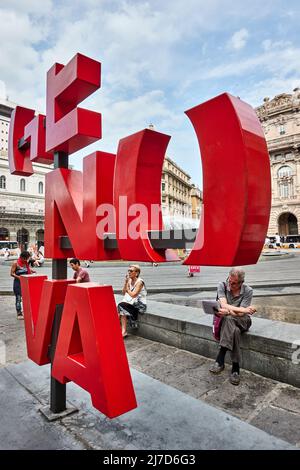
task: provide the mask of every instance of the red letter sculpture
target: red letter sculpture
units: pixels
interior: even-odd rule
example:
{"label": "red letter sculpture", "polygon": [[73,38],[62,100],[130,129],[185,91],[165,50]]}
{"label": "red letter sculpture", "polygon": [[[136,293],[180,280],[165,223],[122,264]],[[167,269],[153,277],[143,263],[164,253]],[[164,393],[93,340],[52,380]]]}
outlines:
{"label": "red letter sculpture", "polygon": [[100,76],[101,70],[100,63],[80,54],[76,54],[70,62],[65,66],[57,63],[48,71],[47,78],[47,109],[46,132],[46,151],[62,151],[70,154],[79,150],[101,138],[101,114],[77,107],[77,105],[100,87]]}
{"label": "red letter sculpture", "polygon": [[122,336],[114,298],[111,286],[100,286],[95,283],[83,283],[68,287],[53,367],[52,374],[60,382],[65,383],[71,380],[86,390],[91,394],[93,406],[110,418],[112,418],[136,408],[136,401],[128,364],[124,343]]}
{"label": "red letter sculpture", "polygon": [[268,226],[271,203],[271,182],[269,156],[262,128],[254,111],[251,107],[239,99],[225,93],[186,112],[193,124],[198,138],[201,151],[203,171],[203,198],[204,216],[200,223],[204,225],[204,240],[199,240],[203,234],[203,230],[198,230],[198,238],[194,244],[204,248],[192,251],[189,257],[185,260],[184,264],[216,266],[231,266],[253,264],[257,262],[261,252]]}
{"label": "red letter sculpture", "polygon": [[47,280],[47,276],[34,276],[26,275],[20,277],[21,281],[26,339],[28,357],[38,365],[43,365],[49,363],[48,348],[51,342],[51,332],[55,309],[57,304],[63,304],[65,297],[68,284],[76,282],[72,280]]}
{"label": "red letter sculpture", "polygon": [[18,175],[29,176],[33,174],[33,168],[30,159],[30,149],[29,145],[20,148],[19,145],[20,140],[24,137],[24,131],[25,127],[34,117],[34,110],[24,108],[17,106],[12,113],[10,123],[8,143],[8,159],[11,174]]}
{"label": "red letter sculpture", "polygon": [[[66,156],[101,138],[101,114],[77,107],[78,104],[100,87],[101,63],[77,53],[67,65],[54,64],[47,74],[47,99],[46,130],[44,115],[35,116],[33,110],[17,107],[12,114],[9,135],[9,165],[12,174],[28,176],[33,173],[32,161],[51,164],[55,158],[56,169],[46,174],[45,255],[55,260],[53,277],[64,277],[67,263],[59,261],[68,257],[99,260],[118,259],[158,262],[178,259],[173,250],[154,250],[147,232],[163,230],[163,222],[160,210],[162,165],[170,136],[147,129],[120,140],[117,155],[97,151],[83,159],[83,172],[69,169]],[[223,94],[186,112],[197,134],[203,162],[204,200],[201,224],[194,247],[185,264],[233,266],[256,263],[261,251],[268,226],[271,202],[271,183],[269,157],[262,129],[254,110],[244,102],[227,94]],[[56,306],[64,304],[56,349],[54,340],[52,347],[52,374],[55,379],[64,384],[71,380],[91,393],[93,406],[111,418],[133,409],[137,406],[124,345],[111,286],[99,286],[93,283],[75,284],[73,280],[47,280],[46,276],[21,276],[28,357],[40,365],[49,363],[49,347]],[[105,233],[116,233],[118,249],[109,250],[104,243]],[[107,214],[114,204],[117,213]]]}
{"label": "red letter sculpture", "polygon": [[[46,175],[45,235],[45,253],[47,257],[56,258],[63,258],[75,256],[81,259],[105,260],[121,258],[118,250],[105,250],[103,238],[96,230],[100,218],[97,214],[97,208],[102,204],[112,204],[115,155],[102,152],[96,152],[84,158],[83,163],[83,173],[75,170],[65,169],[57,169]],[[65,250],[60,247],[60,238],[64,235],[68,235],[72,246],[71,250]]]}
{"label": "red letter sculpture", "polygon": [[[152,130],[146,129],[120,140],[117,152],[114,185],[114,205],[116,209],[117,236],[120,253],[123,259],[129,260],[133,257],[141,261],[158,262],[179,260],[174,254],[173,250],[154,250],[148,238],[148,230],[163,230],[163,224],[161,211],[157,217],[153,217],[152,210],[161,206],[161,178],[163,162],[170,136]],[[143,210],[146,212],[139,219],[139,227],[131,226],[138,212]],[[136,232],[138,236],[134,238]]]}

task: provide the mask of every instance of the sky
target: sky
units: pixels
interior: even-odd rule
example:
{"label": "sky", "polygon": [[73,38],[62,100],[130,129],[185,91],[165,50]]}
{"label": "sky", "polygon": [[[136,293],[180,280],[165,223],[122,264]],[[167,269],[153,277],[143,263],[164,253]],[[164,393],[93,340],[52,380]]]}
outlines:
{"label": "sky", "polygon": [[185,111],[224,92],[237,96],[254,107],[262,104],[264,97],[273,98],[276,94],[289,93],[300,84],[300,47],[299,42],[300,2],[295,0],[182,0],[42,0],[0,0],[0,98],[6,98],[20,105],[45,113],[45,95],[46,73],[55,62],[66,64],[78,51],[102,63],[102,87],[79,106],[102,112],[102,140],[71,156],[70,163],[81,170],[82,157],[96,150],[116,153],[119,140],[152,124],[156,130],[172,136],[166,153],[190,174],[194,183],[202,187],[201,160],[195,133]]}

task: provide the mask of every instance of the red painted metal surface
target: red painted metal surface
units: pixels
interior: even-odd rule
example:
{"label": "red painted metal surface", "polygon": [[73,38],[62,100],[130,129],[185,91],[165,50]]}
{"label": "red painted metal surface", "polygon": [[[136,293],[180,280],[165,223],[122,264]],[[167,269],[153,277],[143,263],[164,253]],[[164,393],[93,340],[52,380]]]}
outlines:
{"label": "red painted metal surface", "polygon": [[25,126],[24,133],[24,137],[26,141],[30,143],[30,161],[46,164],[52,164],[54,159],[53,154],[45,151],[45,128],[44,124],[45,120],[45,115],[37,115]]}
{"label": "red painted metal surface", "polygon": [[38,365],[42,365],[50,363],[48,355],[48,347],[51,343],[51,332],[55,311],[56,305],[64,303],[67,286],[76,281],[70,280],[47,280],[47,276],[40,276],[24,275],[20,276],[22,293],[25,327],[27,350],[28,357]]}
{"label": "red painted metal surface", "polygon": [[47,75],[46,142],[46,151],[61,151],[70,154],[79,150],[101,138],[101,114],[86,109],[78,108],[77,105],[100,87],[101,69],[100,63],[81,54],[76,54],[66,66],[57,63],[49,70]]}
{"label": "red painted metal surface", "polygon": [[110,418],[115,417],[134,409],[137,405],[118,317],[113,292],[111,286],[100,286],[95,283],[83,283],[68,287],[65,302],[52,372],[53,377],[62,383],[73,381],[91,394],[93,406]]}
{"label": "red painted metal surface", "polygon": [[152,130],[146,129],[120,140],[117,152],[114,183],[114,204],[116,211],[117,236],[119,250],[122,258],[128,260],[135,259],[140,261],[161,262],[179,259],[173,250],[155,250],[150,243],[148,236],[148,230],[163,230],[163,224],[161,211],[156,217],[151,216],[152,207],[161,208],[161,178],[163,162],[170,136]]}
{"label": "red painted metal surface", "polygon": [[10,172],[11,174],[18,175],[29,176],[33,174],[33,168],[30,159],[30,148],[18,148],[19,141],[24,135],[24,128],[34,117],[34,110],[29,109],[17,106],[12,112],[9,129],[8,146],[8,157]]}
{"label": "red painted metal surface", "polygon": [[227,94],[222,94],[186,112],[195,129],[200,146],[203,171],[203,205],[205,212],[202,216],[201,225],[195,245],[201,249],[193,249],[183,264],[190,264],[224,266],[255,264],[260,255],[268,227],[271,204],[271,182],[269,156],[262,128],[254,110],[247,104],[239,99]]}
{"label": "red painted metal surface", "polygon": [[[81,259],[103,260],[120,259],[120,254],[118,250],[104,250],[103,234],[106,224],[102,224],[102,230],[100,226],[101,222],[105,217],[99,213],[98,207],[104,204],[112,204],[113,195],[112,191],[113,185],[115,155],[102,152],[96,152],[84,158],[83,163],[83,172],[67,169],[57,169],[46,175],[45,214],[45,255],[52,258],[61,259],[75,256]],[[59,237],[68,234],[73,250],[66,250],[60,248]],[[110,217],[109,229],[115,233],[114,217]]]}

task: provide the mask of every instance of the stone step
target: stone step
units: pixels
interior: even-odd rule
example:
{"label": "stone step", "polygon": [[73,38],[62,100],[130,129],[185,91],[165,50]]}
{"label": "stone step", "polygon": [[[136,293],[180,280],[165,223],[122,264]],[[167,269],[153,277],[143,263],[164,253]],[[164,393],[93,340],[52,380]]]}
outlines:
{"label": "stone step", "polygon": [[[252,325],[249,331],[242,335],[241,343],[242,367],[263,376],[285,383],[300,387],[300,352],[300,325],[272,320],[252,317]],[[212,336],[212,317],[205,314],[201,308],[196,308],[148,300],[147,305],[147,313],[140,317],[139,328],[135,334],[156,341],[205,356],[211,358],[215,358],[218,350],[218,344]],[[116,302],[121,301],[122,296],[116,296]]]}

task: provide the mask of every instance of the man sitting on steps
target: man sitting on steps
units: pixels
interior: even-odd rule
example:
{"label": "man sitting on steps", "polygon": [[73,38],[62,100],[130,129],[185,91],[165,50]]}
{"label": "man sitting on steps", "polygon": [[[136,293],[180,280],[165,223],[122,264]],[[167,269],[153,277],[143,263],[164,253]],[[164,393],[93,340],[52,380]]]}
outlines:
{"label": "man sitting on steps", "polygon": [[241,333],[249,330],[252,322],[250,316],[257,311],[251,304],[253,293],[252,288],[244,284],[245,272],[239,268],[232,268],[229,273],[229,276],[225,282],[220,282],[218,286],[218,297],[221,307],[218,314],[223,316],[220,335],[220,349],[216,361],[210,369],[211,374],[219,374],[224,370],[225,357],[227,350],[231,350],[232,371],[231,369],[230,382],[234,385],[239,385],[240,381],[240,343]]}

